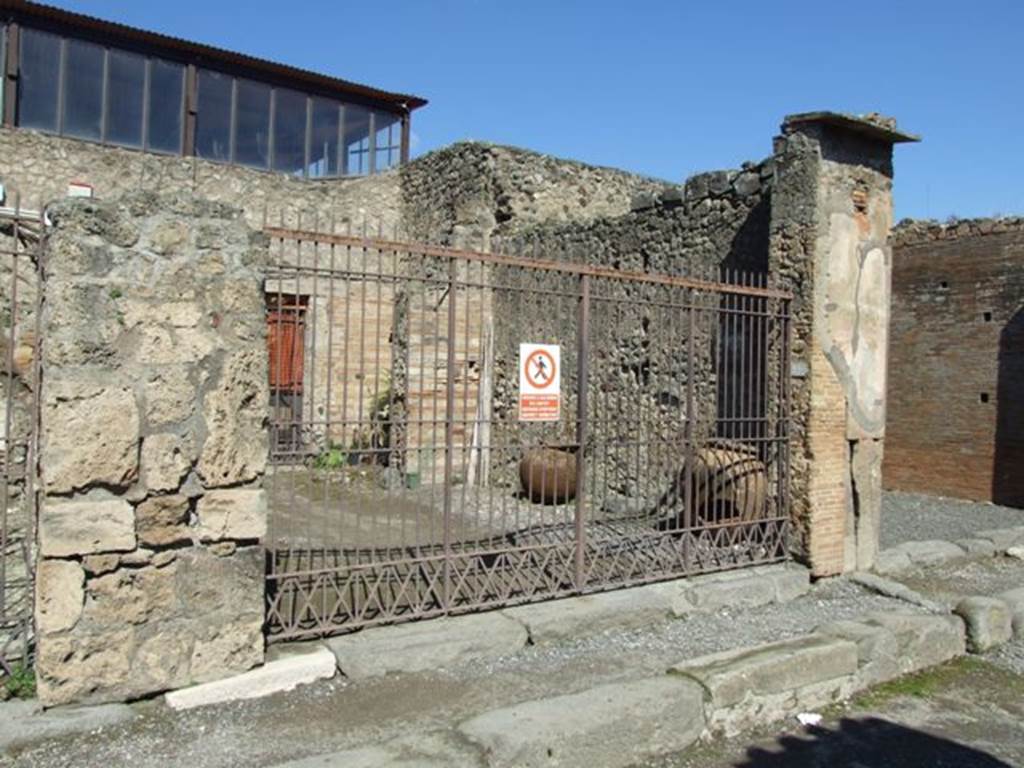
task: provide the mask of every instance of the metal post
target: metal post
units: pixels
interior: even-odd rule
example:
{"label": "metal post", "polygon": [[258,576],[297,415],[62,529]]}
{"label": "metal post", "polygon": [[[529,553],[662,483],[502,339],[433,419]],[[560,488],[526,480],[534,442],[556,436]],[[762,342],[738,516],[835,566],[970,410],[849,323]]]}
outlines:
{"label": "metal post", "polygon": [[3,124],[7,127],[14,127],[16,120],[17,112],[19,64],[20,58],[20,25],[12,22],[7,29],[7,40],[5,68],[3,115]]}
{"label": "metal post", "polygon": [[580,277],[580,287],[581,291],[578,315],[577,362],[577,438],[576,473],[575,546],[574,579],[577,591],[584,588],[585,545],[585,531],[584,522],[586,495],[586,461],[585,452],[588,428],[588,394],[590,330],[590,276],[585,274]]}
{"label": "metal post", "polygon": [[697,298],[691,290],[688,312],[687,367],[686,398],[686,419],[684,431],[685,437],[685,467],[683,525],[684,530],[689,531],[694,528],[693,511],[693,467],[695,459],[694,442],[695,392],[694,382],[695,376],[695,356],[696,312],[694,304]]}
{"label": "metal post", "polygon": [[404,165],[408,163],[410,158],[411,120],[411,115],[407,112],[402,116],[401,123],[401,137],[400,164]]}
{"label": "metal post", "polygon": [[444,491],[443,508],[444,584],[443,607],[446,613],[451,609],[451,517],[454,425],[455,389],[455,344],[457,259],[451,259],[449,263],[447,333],[445,440]]}

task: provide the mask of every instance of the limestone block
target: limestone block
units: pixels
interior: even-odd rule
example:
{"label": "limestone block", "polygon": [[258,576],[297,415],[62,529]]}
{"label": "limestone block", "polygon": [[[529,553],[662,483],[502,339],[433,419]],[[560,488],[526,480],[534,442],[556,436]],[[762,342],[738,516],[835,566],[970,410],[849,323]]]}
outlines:
{"label": "limestone block", "polygon": [[968,538],[955,541],[956,545],[963,549],[969,556],[990,557],[996,555],[996,549],[994,543],[990,540],[978,538]]}
{"label": "limestone block", "polygon": [[41,637],[38,644],[36,665],[37,691],[40,701],[47,706],[83,701],[95,696],[126,689],[131,679],[131,656],[129,652],[133,644],[134,630],[110,627],[104,632],[95,634],[69,633]]}
{"label": "limestone block", "polygon": [[1006,642],[1012,637],[1012,615],[1008,605],[999,599],[980,596],[971,596],[962,600],[956,605],[954,612],[965,620],[968,649],[975,653],[981,653]]}
{"label": "limestone block", "polygon": [[99,484],[121,488],[134,481],[138,474],[139,415],[133,391],[127,387],[101,385],[72,381],[51,384],[44,389],[44,407],[42,417],[42,453],[40,467],[46,490],[51,493],[66,493]]}
{"label": "limestone block", "polygon": [[669,618],[674,599],[682,587],[681,582],[667,582],[622,590],[521,606],[504,610],[503,614],[518,621],[527,628],[531,641],[535,644],[553,643],[599,633],[611,629],[626,629],[651,625]]}
{"label": "limestone block", "polygon": [[877,554],[873,568],[876,573],[887,575],[895,574],[907,570],[911,567],[911,561],[909,556],[905,551],[894,548],[890,548],[881,551]]}
{"label": "limestone block", "polygon": [[336,657],[342,673],[353,680],[396,672],[415,672],[454,667],[471,660],[496,658],[516,652],[525,646],[528,639],[526,630],[522,624],[499,613],[482,614],[439,619],[421,623],[381,628],[374,628],[328,640],[327,644]]}
{"label": "limestone block", "polygon": [[781,565],[760,567],[753,569],[757,574],[770,580],[774,586],[775,596],[775,602],[785,603],[809,593],[810,587],[810,569],[795,563],[786,563]]}
{"label": "limestone block", "polygon": [[152,497],[141,503],[136,509],[136,528],[139,544],[156,548],[190,540],[190,532],[188,527],[189,515],[189,501],[186,496],[176,495]]}
{"label": "limestone block", "polygon": [[78,563],[73,561],[44,559],[38,563],[36,578],[37,599],[36,604],[36,626],[39,633],[48,634],[72,629],[78,621],[83,611],[85,573]]}
{"label": "limestone block", "polygon": [[490,768],[521,768],[556,765],[566,768],[618,767],[638,764],[651,757],[682,750],[698,739],[704,727],[703,693],[699,685],[686,679],[665,676],[631,682],[603,685],[578,693],[531,701],[484,713],[461,724],[457,730],[486,753]]}
{"label": "limestone block", "polygon": [[89,579],[86,586],[86,600],[83,615],[86,622],[93,627],[109,626],[138,625],[173,617],[180,608],[176,592],[176,565],[172,564],[166,568],[144,567],[124,567],[105,575]]}
{"label": "limestone block", "polygon": [[858,647],[853,641],[813,635],[804,637],[704,656],[673,667],[672,672],[690,677],[698,681],[708,693],[712,706],[716,708],[730,707],[741,702],[748,697],[793,691],[811,685],[850,676],[857,672],[858,660]]}
{"label": "limestone block", "polygon": [[311,647],[286,653],[256,669],[231,677],[178,690],[165,694],[165,701],[172,709],[183,710],[231,701],[252,699],[291,690],[298,686],[333,677],[337,673],[334,654],[322,646],[316,645]]}
{"label": "limestone block", "polygon": [[171,367],[162,370],[150,378],[144,386],[145,408],[146,420],[151,428],[177,423],[188,419],[194,411],[198,394],[196,389],[188,379],[188,370],[184,367]]}
{"label": "limestone block", "polygon": [[258,540],[263,538],[266,532],[267,518],[267,503],[265,491],[261,489],[226,489],[210,491],[200,498],[197,505],[197,515],[198,519],[197,534],[202,541],[210,542],[228,539],[237,540]]}
{"label": "limestone block", "polygon": [[906,674],[939,664],[966,653],[965,626],[958,616],[890,612],[882,613],[870,613],[865,623],[885,628],[895,635],[899,647],[900,673]]}
{"label": "limestone block", "polygon": [[264,617],[262,612],[252,611],[250,606],[250,612],[233,620],[216,626],[208,625],[202,635],[197,638],[191,657],[190,666],[190,678],[196,682],[205,682],[220,679],[228,669],[236,671],[250,668],[262,662],[264,649],[263,627]]}
{"label": "limestone block", "polygon": [[79,501],[57,502],[46,500],[40,513],[39,532],[41,554],[45,557],[63,557],[134,550],[136,543],[133,508],[125,501],[117,499],[99,501]]}
{"label": "limestone block", "polygon": [[212,329],[204,328],[170,328],[160,325],[144,323],[136,328],[135,332],[138,337],[138,342],[133,349],[135,360],[146,365],[198,365],[218,348],[219,343],[216,335]]}
{"label": "limestone block", "polygon": [[1012,528],[994,529],[990,529],[977,532],[976,537],[988,540],[992,542],[997,552],[1002,553],[1015,546],[1015,545],[1024,544],[1024,527],[1010,527]]}
{"label": "limestone block", "polygon": [[895,549],[903,552],[909,557],[912,564],[917,565],[928,566],[948,563],[963,559],[966,555],[965,551],[951,542],[940,540],[909,541],[899,545]]}
{"label": "limestone block", "polygon": [[815,630],[816,634],[847,640],[856,643],[858,656],[857,688],[865,688],[895,678],[900,674],[898,658],[899,646],[895,635],[884,627],[863,623],[858,621],[840,620],[823,625]]}
{"label": "limestone block", "polygon": [[163,491],[176,490],[191,467],[193,450],[191,440],[175,434],[157,434],[146,437],[143,442],[141,455],[142,477],[147,488],[151,491]]}
{"label": "limestone block", "polygon": [[1012,619],[1011,619],[1014,636],[1018,638],[1024,638],[1024,587],[1012,589],[1002,593],[996,596],[1005,603],[1006,603],[1011,613]]}
{"label": "limestone block", "polygon": [[678,616],[684,615],[694,612],[708,612],[728,608],[746,608],[770,604],[776,600],[776,585],[773,580],[745,571],[734,571],[699,578],[685,583],[673,606],[673,613]]}
{"label": "limestone block", "polygon": [[205,395],[203,410],[207,431],[198,466],[199,473],[207,487],[230,485],[251,481],[265,470],[268,450],[266,429],[268,393],[267,352],[265,346],[256,349],[246,349],[235,352],[224,362],[224,369],[216,388]]}

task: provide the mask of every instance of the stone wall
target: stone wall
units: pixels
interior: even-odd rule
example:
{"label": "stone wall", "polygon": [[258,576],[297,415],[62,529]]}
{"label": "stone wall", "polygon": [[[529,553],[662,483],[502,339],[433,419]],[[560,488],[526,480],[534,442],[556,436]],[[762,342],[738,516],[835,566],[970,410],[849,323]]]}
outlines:
{"label": "stone wall", "polygon": [[636,195],[659,193],[668,183],[615,169],[598,167],[517,148],[476,142],[461,142],[420,157],[402,169],[402,217],[404,229],[411,238],[452,246],[488,250],[492,234],[508,235],[536,224],[590,221],[627,213]]}
{"label": "stone wall", "polygon": [[53,227],[47,238],[42,341],[43,369],[40,466],[43,496],[40,514],[36,610],[38,690],[43,704],[128,699],[241,671],[263,661],[263,540],[267,507],[261,484],[267,457],[267,355],[262,284],[266,242],[245,224],[240,210],[184,194],[165,196],[138,194],[116,203],[69,199],[48,208]]}
{"label": "stone wall", "polygon": [[923,221],[903,221],[894,234],[893,302],[887,443],[883,475],[886,488],[1024,506],[1024,339],[1024,218],[960,220],[945,224]]}
{"label": "stone wall", "polygon": [[880,506],[882,445],[885,433],[885,398],[891,252],[887,240],[892,222],[892,143],[914,139],[895,131],[895,123],[837,115],[788,117],[776,147],[777,172],[771,221],[771,268],[795,292],[792,375],[793,444],[791,494],[805,556],[818,576],[871,567],[877,550]]}
{"label": "stone wall", "polygon": [[[716,375],[727,368],[738,369],[718,359],[713,340],[725,331],[737,350],[753,342],[754,327],[743,320],[718,328],[722,298],[711,293],[689,295],[644,283],[597,279],[592,281],[589,376],[590,386],[588,444],[596,496],[623,496],[653,506],[680,468],[685,424],[685,394],[690,373],[688,335],[695,334],[693,369],[697,438],[722,437],[716,423],[719,416]],[[692,177],[683,185],[635,194],[629,213],[581,221],[548,223],[518,228],[507,247],[543,258],[642,273],[720,279],[728,268],[765,273],[768,259],[768,225],[771,200],[772,161],[735,170],[711,172]],[[494,327],[494,390],[495,442],[516,447],[506,459],[513,463],[527,445],[575,441],[578,279],[540,274],[521,282],[538,290],[556,288],[568,298],[560,301],[515,290],[493,291],[493,314],[503,320]],[[562,422],[556,429],[516,424],[518,344],[523,341],[557,343],[562,347],[564,404]],[[681,308],[690,298],[702,306],[691,327]],[[511,270],[504,276],[496,269],[496,282],[513,284]],[[730,416],[750,418],[755,415],[746,411]]]}
{"label": "stone wall", "polygon": [[91,184],[96,198],[110,201],[128,193],[189,194],[242,209],[246,221],[253,227],[262,227],[265,220],[273,225],[328,231],[396,230],[402,213],[398,170],[392,170],[375,176],[346,179],[310,180],[204,160],[194,157],[166,156],[54,136],[24,129],[0,128],[0,182],[4,185],[9,204],[19,195],[24,206],[39,207],[65,196],[70,182]]}

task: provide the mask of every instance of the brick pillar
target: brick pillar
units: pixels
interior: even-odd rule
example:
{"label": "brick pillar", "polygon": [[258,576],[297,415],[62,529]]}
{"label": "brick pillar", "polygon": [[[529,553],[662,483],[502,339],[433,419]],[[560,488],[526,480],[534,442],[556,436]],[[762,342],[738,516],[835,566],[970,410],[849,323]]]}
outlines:
{"label": "brick pillar", "polygon": [[44,705],[129,699],[243,671],[263,660],[265,496],[261,485],[267,456],[267,356],[262,283],[266,246],[234,210],[187,196],[137,195],[115,203],[86,200],[65,200],[48,209],[54,226],[46,238],[42,349],[43,375],[40,445],[42,496],[39,525],[40,556],[36,592],[38,692]]}
{"label": "brick pillar", "polygon": [[787,117],[775,145],[776,172],[770,231],[770,265],[799,296],[794,309],[793,373],[793,511],[805,557],[818,577],[872,567],[877,551],[881,495],[881,464],[885,430],[885,406],[890,294],[891,252],[888,239],[892,224],[892,148],[894,143],[918,140],[895,129],[895,121],[879,117],[859,118],[833,113],[813,113]]}

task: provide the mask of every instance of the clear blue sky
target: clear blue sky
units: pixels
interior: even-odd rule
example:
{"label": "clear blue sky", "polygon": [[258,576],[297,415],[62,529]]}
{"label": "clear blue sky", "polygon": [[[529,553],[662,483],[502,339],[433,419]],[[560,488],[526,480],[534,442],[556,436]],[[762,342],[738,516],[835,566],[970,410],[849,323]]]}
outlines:
{"label": "clear blue sky", "polygon": [[664,0],[362,0],[173,0],[51,0],[62,7],[307,68],[386,89],[424,96],[432,102],[413,116],[415,154],[464,138],[511,144],[678,181],[695,172],[728,167],[765,157],[783,114],[819,109],[892,114],[904,129],[923,134],[924,143],[896,147],[896,216],[933,217],[1024,214],[1024,8],[1022,0],[859,0],[854,3],[806,0],[688,2]]}

